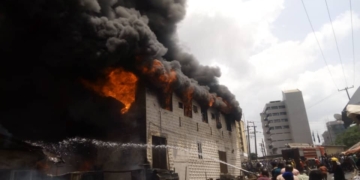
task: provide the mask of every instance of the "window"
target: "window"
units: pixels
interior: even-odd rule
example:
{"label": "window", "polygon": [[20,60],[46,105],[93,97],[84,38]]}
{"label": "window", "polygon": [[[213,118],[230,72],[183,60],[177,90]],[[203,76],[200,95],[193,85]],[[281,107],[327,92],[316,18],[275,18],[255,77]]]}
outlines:
{"label": "window", "polygon": [[284,119],[285,122],[288,122],[288,119]]}
{"label": "window", "polygon": [[273,130],[274,128],[275,127],[270,127],[269,130]]}
{"label": "window", "polygon": [[282,126],[275,126],[275,129],[282,129]]}
{"label": "window", "polygon": [[198,113],[198,111],[197,106],[193,105],[193,109],[194,113]]}
{"label": "window", "polygon": [[278,106],[272,106],[271,109],[278,109]]}
{"label": "window", "polygon": [[285,129],[288,129],[289,127],[289,125],[287,125],[282,127]]}
{"label": "window", "polygon": [[181,127],[181,117],[179,117],[179,127]]}
{"label": "window", "polygon": [[267,117],[273,116],[272,115],[272,114],[268,114]]}
{"label": "window", "polygon": [[284,112],[280,112],[280,115],[286,115],[288,113]]}
{"label": "window", "polygon": [[273,121],[275,122],[281,122],[281,120],[280,119],[276,119],[276,120]]}
{"label": "window", "polygon": [[280,114],[278,113],[272,113],[273,116],[278,116]]}
{"label": "window", "polygon": [[211,118],[214,119],[215,119],[215,114],[213,113],[211,113]]}
{"label": "window", "polygon": [[198,157],[199,159],[203,159],[202,154],[202,145],[199,141],[197,144],[198,148]]}
{"label": "window", "polygon": [[201,107],[201,109],[202,121],[208,123],[208,115],[207,108],[205,107]]}
{"label": "window", "polygon": [[178,105],[179,108],[183,109],[183,103],[179,102]]}
{"label": "window", "polygon": [[285,108],[285,106],[279,106],[280,110],[281,109]]}

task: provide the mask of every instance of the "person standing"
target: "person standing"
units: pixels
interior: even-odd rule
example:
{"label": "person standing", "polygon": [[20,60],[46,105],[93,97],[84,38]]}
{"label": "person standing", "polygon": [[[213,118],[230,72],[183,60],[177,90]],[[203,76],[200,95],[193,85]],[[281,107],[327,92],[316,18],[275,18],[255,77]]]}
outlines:
{"label": "person standing", "polygon": [[312,170],[311,172],[310,170],[309,176],[309,180],[322,180],[323,177],[322,176],[321,172],[318,170]]}
{"label": "person standing", "polygon": [[274,170],[274,174],[272,174],[272,179],[274,180],[278,179],[277,178],[281,173],[281,169],[284,168],[284,163],[280,162],[279,162],[276,169]]}
{"label": "person standing", "polygon": [[300,180],[309,180],[309,176],[306,174],[306,170],[302,170],[301,172],[300,170],[300,174],[297,176],[299,179]]}
{"label": "person standing", "polygon": [[270,180],[269,176],[269,172],[265,169],[262,169],[261,173],[261,177],[260,177],[256,180]]}
{"label": "person standing", "polygon": [[278,163],[274,161],[272,161],[271,164],[272,168],[271,175],[272,178],[270,179],[275,180],[277,176],[276,174],[276,170],[278,167]]}
{"label": "person standing", "polygon": [[333,157],[331,159],[332,168],[332,172],[334,175],[334,180],[345,180],[345,176],[344,171],[343,171],[337,158]]}
{"label": "person standing", "polygon": [[287,166],[286,164],[285,171],[282,175],[281,173],[277,178],[277,180],[299,180],[299,178],[293,174],[293,168],[289,163]]}
{"label": "person standing", "polygon": [[322,174],[324,180],[325,179],[326,180],[327,178],[328,170],[326,166],[322,163],[321,163],[318,168]]}

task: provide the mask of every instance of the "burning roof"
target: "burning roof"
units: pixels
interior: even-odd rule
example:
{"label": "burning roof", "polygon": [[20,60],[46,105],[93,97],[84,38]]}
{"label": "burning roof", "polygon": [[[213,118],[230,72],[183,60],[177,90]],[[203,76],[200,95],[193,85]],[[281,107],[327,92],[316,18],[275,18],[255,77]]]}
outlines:
{"label": "burning roof", "polygon": [[[185,0],[159,0],[153,1],[141,0],[35,0],[30,2],[26,0],[5,0],[0,2],[0,50],[4,63],[1,67],[2,78],[1,89],[2,101],[6,107],[0,115],[0,123],[12,133],[22,134],[24,138],[31,138],[38,139],[50,134],[55,140],[74,135],[82,135],[81,131],[88,129],[97,128],[95,137],[106,132],[110,128],[121,127],[122,122],[117,122],[118,117],[128,116],[135,118],[127,114],[135,99],[137,85],[140,81],[162,93],[176,93],[187,100],[194,99],[204,105],[216,108],[229,115],[233,120],[241,120],[241,110],[234,96],[225,86],[218,84],[217,79],[220,75],[219,68],[200,65],[192,55],[182,51],[176,39],[176,24],[185,17]],[[66,127],[73,122],[85,122],[78,131],[69,133]],[[10,128],[20,124],[22,127]],[[24,134],[33,134],[28,137]]]}

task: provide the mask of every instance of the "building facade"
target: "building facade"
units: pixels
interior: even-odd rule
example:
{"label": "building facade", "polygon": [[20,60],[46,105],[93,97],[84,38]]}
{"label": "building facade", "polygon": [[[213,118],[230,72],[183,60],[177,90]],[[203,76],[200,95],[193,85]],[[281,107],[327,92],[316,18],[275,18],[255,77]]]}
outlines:
{"label": "building facade", "polygon": [[262,112],[260,113],[263,131],[265,139],[266,149],[269,155],[281,154],[281,150],[286,149],[286,144],[291,143],[305,143],[312,144],[311,134],[307,116],[304,101],[302,96],[302,92],[298,90],[290,90],[282,92],[283,96],[283,101],[272,101],[266,104]]}
{"label": "building facade", "polygon": [[[192,179],[190,180],[214,178],[212,179],[219,179],[221,174],[229,174],[235,176],[240,176],[240,170],[231,166],[219,163],[218,159],[237,167],[241,167],[241,153],[247,148],[242,145],[241,141],[243,142],[239,133],[242,132],[241,125],[236,127],[237,122],[232,123],[227,120],[225,115],[214,109],[204,109],[196,102],[192,100],[191,113],[185,113],[185,108],[184,103],[179,97],[174,94],[172,96],[172,107],[170,110],[161,108],[157,96],[149,90],[146,91],[146,136],[148,145],[165,145],[170,146],[165,149],[151,148],[147,148],[147,158],[152,168],[175,170],[181,180]],[[217,126],[220,123],[222,127]]]}
{"label": "building facade", "polygon": [[334,145],[336,140],[337,136],[341,134],[345,131],[344,122],[341,120],[334,120],[336,121],[331,121],[326,123],[327,129],[322,135],[324,139],[323,145]]}
{"label": "building facade", "polygon": [[236,127],[238,135],[240,152],[241,159],[242,161],[246,161],[248,158],[248,143],[246,135],[246,126],[244,122],[245,121],[240,121],[236,123]]}

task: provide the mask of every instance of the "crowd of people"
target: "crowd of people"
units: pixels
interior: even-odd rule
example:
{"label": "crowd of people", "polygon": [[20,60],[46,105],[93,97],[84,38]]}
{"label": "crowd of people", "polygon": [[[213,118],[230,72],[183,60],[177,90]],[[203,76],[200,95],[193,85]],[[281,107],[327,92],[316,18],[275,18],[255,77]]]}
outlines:
{"label": "crowd of people", "polygon": [[[301,158],[297,161],[293,159],[281,160],[275,160],[277,159],[270,160],[256,161],[245,163],[243,163],[243,168],[253,172],[258,172],[258,180],[312,180],[328,180],[328,174],[332,174],[335,180],[345,180],[345,172],[353,172],[360,169],[360,156],[352,155],[347,156],[339,155],[332,155],[330,156],[325,154],[324,156],[317,158]],[[356,175],[353,179],[360,179],[360,175]]]}

